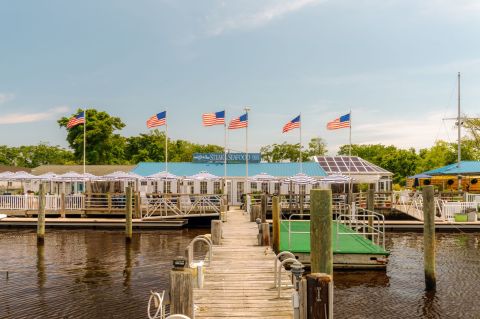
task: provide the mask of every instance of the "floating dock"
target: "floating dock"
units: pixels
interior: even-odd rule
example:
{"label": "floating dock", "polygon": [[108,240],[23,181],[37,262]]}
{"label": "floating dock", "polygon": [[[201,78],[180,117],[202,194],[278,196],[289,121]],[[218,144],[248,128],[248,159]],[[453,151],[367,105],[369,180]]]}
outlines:
{"label": "floating dock", "polygon": [[[249,218],[243,211],[237,210],[227,212],[227,220],[223,225],[223,235],[222,244],[213,246],[213,258],[210,266],[205,268],[205,280],[203,289],[194,289],[195,318],[293,318],[293,310],[291,299],[293,288],[281,289],[281,298],[277,298],[277,291],[274,287],[274,267],[275,255],[269,246],[258,246],[257,236],[258,232],[257,223],[249,222]],[[282,283],[290,282],[289,276],[283,271],[282,276]]]}
{"label": "floating dock", "polygon": [[[333,263],[335,269],[385,269],[389,254],[383,247],[376,244],[350,228],[334,220],[332,228]],[[280,224],[280,251],[290,251],[304,264],[310,264],[310,220],[283,220]]]}
{"label": "floating dock", "polygon": [[[46,227],[72,228],[125,228],[125,219],[119,218],[46,218]],[[188,220],[182,219],[177,219],[146,221],[139,219],[133,219],[133,227],[145,229],[154,228],[180,228],[185,226],[188,222]],[[0,219],[0,227],[26,227],[37,228],[37,218],[13,217],[9,217]]]}

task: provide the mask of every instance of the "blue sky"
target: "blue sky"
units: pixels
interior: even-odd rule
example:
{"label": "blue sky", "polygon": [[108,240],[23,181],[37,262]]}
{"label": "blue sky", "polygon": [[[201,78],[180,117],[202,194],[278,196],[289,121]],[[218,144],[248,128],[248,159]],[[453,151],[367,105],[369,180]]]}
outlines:
{"label": "blue sky", "polygon": [[[0,128],[1,144],[16,145],[44,142],[66,146],[64,129],[58,127],[56,120],[85,105],[106,111],[122,118],[127,125],[121,134],[128,136],[147,131],[145,121],[149,116],[168,108],[169,136],[201,143],[223,143],[222,127],[202,128],[201,113],[226,109],[228,118],[240,115],[245,105],[251,106],[249,136],[251,150],[258,150],[262,145],[298,141],[298,132],[281,134],[282,125],[302,112],[304,142],[318,135],[326,140],[330,153],[334,154],[340,144],[348,143],[348,130],[326,131],[326,122],[352,110],[353,143],[380,143],[419,148],[432,145],[436,139],[454,140],[453,123],[441,121],[445,117],[454,116],[456,111],[456,73],[462,72],[462,108],[470,116],[479,116],[480,103],[480,2],[475,0],[292,0],[180,1],[176,0],[28,1],[0,0]],[[237,130],[230,133],[230,149],[244,150],[244,130]]]}

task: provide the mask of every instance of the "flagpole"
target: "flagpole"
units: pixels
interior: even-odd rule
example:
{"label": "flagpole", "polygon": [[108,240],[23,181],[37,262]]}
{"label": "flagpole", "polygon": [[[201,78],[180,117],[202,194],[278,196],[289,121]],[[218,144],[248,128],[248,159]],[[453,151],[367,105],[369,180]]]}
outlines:
{"label": "flagpole", "polygon": [[251,108],[247,106],[246,108],[245,106],[246,118],[247,122],[246,131],[246,140],[245,153],[246,167],[245,186],[245,192],[247,191],[248,175],[248,136],[248,112],[250,109]]}
{"label": "flagpole", "polygon": [[351,167],[352,157],[351,159],[352,145],[351,139],[352,133],[352,121],[351,110],[350,108],[349,117],[349,186],[350,198],[351,196],[352,190],[351,171]]}
{"label": "flagpole", "polygon": [[302,127],[301,114],[300,112],[299,119],[300,123],[299,130],[299,139],[300,143],[299,144],[299,151],[300,149],[299,156],[299,161],[300,173],[303,173],[302,160]]}
{"label": "flagpole", "polygon": [[84,138],[83,149],[83,174],[87,173],[86,172],[86,133],[87,115],[87,110],[85,107],[84,112],[84,130],[83,134]]}
{"label": "flagpole", "polygon": [[[226,187],[227,165],[227,128],[226,119],[226,115],[224,112],[224,187]],[[224,192],[225,194],[225,191]]]}
{"label": "flagpole", "polygon": [[165,172],[168,173],[168,128],[167,117],[167,113],[165,113]]}

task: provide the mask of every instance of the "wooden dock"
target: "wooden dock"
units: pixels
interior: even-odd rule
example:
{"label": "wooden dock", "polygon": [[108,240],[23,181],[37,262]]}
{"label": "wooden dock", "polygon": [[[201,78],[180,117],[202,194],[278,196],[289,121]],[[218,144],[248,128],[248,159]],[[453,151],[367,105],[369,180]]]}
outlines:
{"label": "wooden dock", "polygon": [[[91,228],[125,228],[125,218],[46,218],[46,225],[49,229],[51,227],[80,228],[84,227]],[[184,219],[151,221],[146,221],[139,219],[133,219],[133,227],[145,229],[152,228],[180,228],[185,226],[188,222],[188,221]],[[37,228],[37,218],[15,217],[8,217],[6,218],[0,219],[0,228],[5,227],[26,227]]]}
{"label": "wooden dock", "polygon": [[[257,224],[249,221],[249,217],[242,211],[236,210],[227,212],[227,222],[223,223],[223,235],[222,244],[218,246],[213,246],[213,259],[210,266],[206,266],[204,288],[194,290],[195,318],[293,318],[293,312],[291,299],[293,288],[282,289],[281,298],[277,298],[277,291],[274,287],[274,264],[275,256],[270,247],[258,246],[257,238],[258,230]],[[290,276],[284,271],[282,275],[282,284],[290,282]]]}

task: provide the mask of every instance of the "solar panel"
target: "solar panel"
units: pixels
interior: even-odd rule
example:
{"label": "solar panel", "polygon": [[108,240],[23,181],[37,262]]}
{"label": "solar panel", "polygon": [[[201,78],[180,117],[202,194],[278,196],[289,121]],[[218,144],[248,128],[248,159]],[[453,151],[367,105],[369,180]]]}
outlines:
{"label": "solar panel", "polygon": [[346,173],[350,172],[354,173],[358,172],[363,173],[390,173],[384,169],[361,158],[353,156],[350,158],[347,156],[318,156],[317,161],[327,174],[338,173]]}

